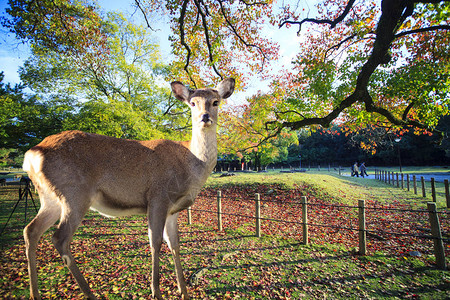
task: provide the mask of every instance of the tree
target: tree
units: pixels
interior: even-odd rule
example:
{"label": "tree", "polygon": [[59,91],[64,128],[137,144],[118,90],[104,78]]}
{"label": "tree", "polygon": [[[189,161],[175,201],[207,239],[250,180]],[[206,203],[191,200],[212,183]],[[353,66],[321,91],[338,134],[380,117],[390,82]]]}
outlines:
{"label": "tree", "polygon": [[[238,70],[230,60],[242,61],[241,57],[250,62],[259,61],[261,66],[266,65],[268,58],[277,58],[277,47],[262,47],[264,39],[261,25],[265,22],[282,27],[297,26],[302,34],[304,27],[311,24],[299,51],[293,71],[287,71],[284,76],[274,81],[274,96],[276,119],[267,121],[281,132],[282,128],[298,129],[305,126],[319,125],[329,127],[335,120],[349,124],[355,130],[368,123],[393,129],[406,128],[415,128],[439,133],[435,128],[438,116],[448,114],[449,94],[449,33],[450,1],[425,0],[419,1],[410,0],[361,1],[328,0],[318,4],[318,17],[302,19],[294,5],[284,4],[282,13],[276,16],[276,5],[271,1],[189,1],[169,2],[136,0],[138,7],[144,5],[150,10],[160,9],[168,12],[172,24],[174,51],[188,76],[194,81],[193,74],[198,74],[201,66],[207,75],[222,77],[218,69],[234,74]],[[247,51],[246,55],[237,56],[240,50]]]}
{"label": "tree", "polygon": [[[339,164],[341,166],[349,166],[356,161],[361,162],[365,161],[367,165],[372,166],[399,165],[399,152],[401,155],[401,163],[404,165],[447,165],[450,160],[445,154],[448,149],[448,145],[446,141],[439,146],[436,142],[438,137],[427,134],[417,135],[412,132],[406,132],[400,136],[393,133],[385,133],[382,138],[379,134],[380,128],[375,127],[364,129],[364,131],[356,133],[350,131],[342,126],[334,126],[328,129],[321,128],[311,132],[304,129],[299,132],[299,146],[289,147],[289,156],[296,160],[300,153],[304,163],[313,165],[323,163]],[[373,152],[368,148],[361,145],[368,142],[373,135],[377,136],[377,151]],[[448,126],[449,115],[440,119],[438,129],[444,131],[449,131],[443,127]]]}
{"label": "tree", "polygon": [[226,1],[220,0],[214,1],[190,0],[174,1],[148,0],[134,0],[146,17],[155,14],[165,14],[170,18],[172,50],[177,58],[173,63],[174,77],[189,79],[194,86],[207,84],[227,76],[240,77],[239,87],[242,87],[244,77],[242,72],[264,72],[268,65],[270,60],[277,58],[278,52],[278,45],[261,35],[262,31],[271,18],[272,1],[251,2],[243,1]]}
{"label": "tree", "polygon": [[162,88],[158,86],[157,79],[165,74],[165,66],[161,63],[158,46],[153,42],[150,34],[145,28],[131,24],[120,14],[109,14],[108,19],[101,23],[108,28],[106,45],[108,49],[108,54],[104,56],[101,68],[92,64],[84,57],[75,56],[45,48],[33,47],[33,54],[26,62],[20,73],[23,81],[36,92],[46,97],[56,97],[64,99],[75,107],[77,112],[73,117],[66,120],[63,125],[64,129],[76,129],[119,137],[137,139],[154,139],[176,135],[181,136],[185,134],[178,130],[185,128],[189,118],[177,115],[185,110],[184,106],[170,95],[168,88]]}
{"label": "tree", "polygon": [[108,51],[106,43],[107,38],[98,9],[93,1],[81,1],[61,0],[57,1],[49,0],[37,0],[33,1],[21,0],[8,0],[9,7],[5,10],[11,17],[2,17],[0,20],[2,25],[7,28],[16,35],[18,39],[29,43],[34,47],[50,50],[62,54],[79,57],[83,57],[85,61],[100,66],[102,58]]}
{"label": "tree", "polygon": [[[62,124],[65,119],[70,118],[72,108],[53,102],[42,103],[37,96],[24,94],[24,86],[20,85],[11,86],[2,82],[4,77],[3,73],[0,74],[0,149],[18,149],[22,152],[27,149],[36,144],[46,136],[57,132],[62,129]],[[9,150],[8,154],[16,152]]]}
{"label": "tree", "polygon": [[[355,132],[369,124],[395,131],[415,128],[422,133],[430,132],[441,134],[436,128],[438,117],[448,113],[449,97],[449,40],[450,0],[384,0],[380,1],[326,0],[317,4],[317,15],[305,18],[296,1],[291,4],[283,1],[281,11],[277,8],[281,5],[270,0],[258,1],[189,0],[173,1],[149,0],[135,0],[136,6],[143,12],[150,28],[152,14],[167,14],[172,30],[171,38],[173,51],[176,58],[172,63],[172,74],[177,77],[182,74],[195,86],[217,81],[226,76],[238,77],[238,88],[244,86],[251,74],[258,73],[264,78],[273,76],[271,107],[275,114],[264,121],[279,134],[284,128],[297,129],[307,126],[318,126],[329,127],[334,123],[345,124]],[[49,10],[39,9],[34,12],[26,0],[10,1],[12,21],[4,23],[20,37],[30,39],[37,45],[48,45],[59,50],[74,49],[77,54],[80,47],[72,45],[60,37],[62,33],[81,38],[79,44],[94,45],[106,35],[104,29],[95,31],[86,16],[93,14],[94,23],[100,24],[94,6],[87,4],[73,4],[69,1],[32,1]],[[278,60],[280,47],[267,38],[266,31],[289,27],[297,30],[304,36],[291,69],[271,73],[270,61]],[[42,33],[48,33],[55,37],[50,44]],[[91,32],[84,41],[79,35],[84,30]],[[55,28],[63,28],[61,34],[53,32]],[[86,53],[97,53],[95,48]],[[103,65],[100,58],[96,65]],[[36,32],[33,28],[43,29]]]}
{"label": "tree", "polygon": [[[309,21],[329,28],[333,31],[308,34],[313,39],[306,44],[308,50],[295,61],[297,72],[289,74],[280,87],[290,84],[295,92],[284,96],[290,100],[280,105],[280,117],[276,121],[280,126],[295,129],[307,125],[317,124],[327,127],[336,119],[341,123],[346,123],[358,129],[367,124],[372,124],[390,129],[415,128],[437,132],[435,128],[439,116],[447,114],[449,101],[449,48],[448,1],[393,1],[383,0],[380,7],[373,3],[361,5],[349,0],[340,12],[320,18],[292,21],[293,15],[288,15],[281,25],[294,24],[300,27]],[[337,60],[335,56],[343,54],[344,58]],[[337,0],[328,2],[336,4]]]}
{"label": "tree", "polygon": [[297,142],[297,137],[295,133],[285,130],[280,133],[270,137],[270,131],[267,130],[265,121],[272,113],[270,109],[270,103],[271,97],[263,94],[258,94],[247,100],[250,103],[226,109],[222,114],[219,138],[221,139],[219,152],[226,154],[234,154],[241,158],[245,158],[246,161],[253,161],[256,168],[260,170],[262,166],[266,166],[271,163],[283,162],[287,159],[288,151],[288,147]]}

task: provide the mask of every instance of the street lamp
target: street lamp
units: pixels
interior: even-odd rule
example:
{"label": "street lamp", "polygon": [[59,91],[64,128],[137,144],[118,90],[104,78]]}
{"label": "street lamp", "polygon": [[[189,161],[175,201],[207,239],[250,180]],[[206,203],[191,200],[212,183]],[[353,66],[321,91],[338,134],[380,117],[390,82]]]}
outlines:
{"label": "street lamp", "polygon": [[399,143],[401,140],[401,138],[397,137],[399,138],[395,138],[395,142],[397,143],[398,154],[398,158],[399,162],[400,173],[402,173],[402,166],[401,161],[400,150]]}

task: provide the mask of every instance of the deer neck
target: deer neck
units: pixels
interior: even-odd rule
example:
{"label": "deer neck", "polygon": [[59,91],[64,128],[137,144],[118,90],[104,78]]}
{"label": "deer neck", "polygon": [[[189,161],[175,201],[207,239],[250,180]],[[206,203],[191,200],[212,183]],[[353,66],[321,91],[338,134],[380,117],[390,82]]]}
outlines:
{"label": "deer neck", "polygon": [[194,127],[192,131],[192,136],[190,144],[190,150],[199,160],[205,164],[206,170],[208,173],[211,172],[215,165],[217,160],[217,147],[216,126],[211,126],[206,128]]}

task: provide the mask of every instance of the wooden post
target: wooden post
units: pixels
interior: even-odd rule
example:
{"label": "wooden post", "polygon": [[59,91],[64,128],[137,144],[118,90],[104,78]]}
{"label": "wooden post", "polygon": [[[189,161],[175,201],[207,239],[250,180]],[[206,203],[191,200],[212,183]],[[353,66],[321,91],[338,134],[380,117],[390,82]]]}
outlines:
{"label": "wooden post", "polygon": [[191,208],[190,206],[187,210],[187,224],[190,225],[192,224],[192,219]]}
{"label": "wooden post", "polygon": [[359,228],[359,254],[362,255],[366,255],[367,251],[366,242],[366,232],[365,211],[365,200],[359,200],[358,203],[358,208]]}
{"label": "wooden post", "polygon": [[422,193],[422,197],[426,198],[424,197],[426,197],[425,182],[424,178],[422,175],[421,177]]}
{"label": "wooden post", "polygon": [[396,184],[398,189],[400,185],[399,184],[399,175],[400,174],[396,173]]}
{"label": "wooden post", "polygon": [[410,179],[409,174],[405,175],[407,176],[407,191],[410,191]]}
{"label": "wooden post", "polygon": [[302,218],[303,236],[303,244],[307,245],[308,243],[308,226],[307,219],[308,221],[307,214],[307,200],[306,196],[302,196],[301,198],[302,210]]}
{"label": "wooden post", "polygon": [[391,182],[391,172],[389,171],[387,172],[388,178],[388,183],[390,186]]}
{"label": "wooden post", "polygon": [[401,189],[404,189],[404,174],[402,173],[400,174],[401,178]]}
{"label": "wooden post", "polygon": [[433,237],[435,254],[436,258],[436,264],[439,269],[446,269],[446,265],[444,248],[443,244],[442,237],[439,220],[436,209],[436,203],[432,202],[428,202],[427,206],[429,213],[429,217],[432,235]]}
{"label": "wooden post", "polygon": [[217,207],[218,225],[218,230],[221,231],[223,230],[222,219],[222,202],[221,204],[222,196],[222,192],[219,190],[217,193]]}
{"label": "wooden post", "polygon": [[446,198],[447,208],[450,208],[450,202],[449,187],[449,183],[448,179],[446,179],[444,180],[445,190],[445,194]]}
{"label": "wooden post", "polygon": [[261,194],[257,193],[255,199],[255,206],[256,224],[256,237],[261,237],[261,221],[260,216],[261,218],[260,211],[260,195]]}
{"label": "wooden post", "polygon": [[435,178],[431,178],[431,191],[433,203],[434,201],[436,204],[436,195],[435,182]]}
{"label": "wooden post", "polygon": [[414,194],[418,195],[417,194],[417,184],[416,175],[413,175],[413,184]]}
{"label": "wooden post", "polygon": [[341,175],[341,166],[339,166],[339,175]]}

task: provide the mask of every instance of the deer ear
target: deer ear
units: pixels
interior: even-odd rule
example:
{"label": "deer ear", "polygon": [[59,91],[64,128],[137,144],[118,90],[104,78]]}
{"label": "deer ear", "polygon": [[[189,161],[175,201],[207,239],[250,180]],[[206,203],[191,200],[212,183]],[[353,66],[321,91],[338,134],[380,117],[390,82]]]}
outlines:
{"label": "deer ear", "polygon": [[191,91],[180,82],[179,81],[175,81],[171,83],[171,88],[173,93],[178,100],[188,103],[189,97],[191,93]]}
{"label": "deer ear", "polygon": [[234,91],[235,85],[235,79],[233,78],[228,78],[219,83],[219,84],[216,89],[222,99],[225,99],[231,96]]}

